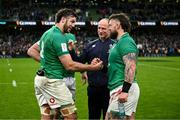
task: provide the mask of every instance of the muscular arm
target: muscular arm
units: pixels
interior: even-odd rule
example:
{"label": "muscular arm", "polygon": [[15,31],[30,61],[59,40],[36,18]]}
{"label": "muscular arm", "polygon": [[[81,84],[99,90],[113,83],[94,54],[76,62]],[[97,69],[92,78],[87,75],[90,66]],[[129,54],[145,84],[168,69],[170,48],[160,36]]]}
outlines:
{"label": "muscular arm", "polygon": [[133,83],[132,82],[134,79],[136,67],[136,54],[134,53],[130,53],[128,54],[124,56],[123,55],[123,59],[125,66],[125,81],[129,83]]}
{"label": "muscular arm", "polygon": [[74,50],[73,50],[69,51],[69,52],[73,60],[74,61],[82,63],[84,62],[82,60],[81,57],[78,57]]}
{"label": "muscular arm", "polygon": [[127,101],[128,96],[128,92],[134,79],[136,67],[136,54],[134,53],[130,53],[128,54],[124,56],[123,55],[123,59],[125,66],[125,72],[124,70],[125,75],[125,79],[123,84],[122,91],[119,96],[119,101],[123,103]]}
{"label": "muscular arm", "polygon": [[59,57],[59,58],[61,62],[65,68],[66,70],[75,71],[89,71],[98,70],[102,68],[102,61],[96,64],[97,65],[88,64],[84,64],[77,62],[73,61],[70,55],[68,54],[64,55]]}
{"label": "muscular arm", "polygon": [[40,50],[38,43],[37,42],[34,44],[28,49],[27,54],[34,59],[39,62],[40,60],[40,52],[39,54]]}

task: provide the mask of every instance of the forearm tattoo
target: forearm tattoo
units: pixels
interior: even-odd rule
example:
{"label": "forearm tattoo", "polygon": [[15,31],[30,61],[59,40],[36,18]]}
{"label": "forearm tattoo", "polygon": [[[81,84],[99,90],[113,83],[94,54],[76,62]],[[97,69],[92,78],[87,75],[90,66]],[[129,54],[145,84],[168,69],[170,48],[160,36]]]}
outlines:
{"label": "forearm tattoo", "polygon": [[128,54],[124,56],[123,55],[123,59],[125,66],[125,81],[129,83],[133,83],[132,82],[134,79],[136,67],[136,54],[134,53],[130,53]]}

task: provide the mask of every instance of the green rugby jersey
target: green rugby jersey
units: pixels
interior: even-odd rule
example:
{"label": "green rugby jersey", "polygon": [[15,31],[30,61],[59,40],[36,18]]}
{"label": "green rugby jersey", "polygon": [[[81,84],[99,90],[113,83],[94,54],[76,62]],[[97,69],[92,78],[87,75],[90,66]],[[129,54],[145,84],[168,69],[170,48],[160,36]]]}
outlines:
{"label": "green rugby jersey", "polygon": [[69,53],[67,46],[67,42],[66,37],[57,26],[53,26],[43,34],[40,40],[40,55],[41,59],[40,64],[41,62],[41,68],[43,68],[45,72],[45,74],[48,78],[53,79],[63,79],[64,77],[63,75],[66,70],[65,69],[61,62],[60,63],[59,56],[61,56],[66,54],[70,54]]}
{"label": "green rugby jersey", "polygon": [[[121,85],[122,85],[125,78],[124,73],[125,75],[124,71],[125,69],[125,65],[123,61],[123,56],[128,54],[129,53],[134,53],[138,54],[138,50],[135,42],[130,36],[128,33],[125,33],[118,41],[118,42],[114,44],[112,48],[111,47],[109,56],[108,60],[109,58],[108,71],[108,78],[109,76],[108,83],[108,87],[111,91],[112,90]],[[134,79],[135,81],[135,78]]]}

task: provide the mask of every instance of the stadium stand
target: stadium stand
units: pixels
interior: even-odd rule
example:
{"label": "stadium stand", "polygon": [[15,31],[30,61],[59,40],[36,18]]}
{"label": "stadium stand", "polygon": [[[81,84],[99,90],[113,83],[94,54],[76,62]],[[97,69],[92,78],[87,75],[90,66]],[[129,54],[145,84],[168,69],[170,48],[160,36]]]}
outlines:
{"label": "stadium stand", "polygon": [[[46,26],[40,25],[42,21],[54,21],[54,13],[60,8],[66,7],[74,9],[79,15],[78,22],[85,22],[85,25],[78,26],[74,33],[75,33],[77,38],[78,44],[78,48],[77,52],[79,53],[88,42],[96,38],[97,38],[96,25],[91,24],[92,21],[97,21],[102,18],[108,16],[113,13],[124,12],[128,14],[132,22],[133,28],[131,33],[137,42],[140,53],[138,54],[141,56],[165,56],[180,55],[180,34],[179,36],[180,28],[179,22],[180,18],[180,5],[179,0],[161,0],[157,1],[153,0],[119,0],[115,1],[111,0],[105,0],[101,1],[95,0],[88,1],[76,0],[30,0],[26,1],[20,0],[0,0],[0,57],[18,57],[27,56],[26,53],[27,49],[35,42],[38,41],[42,33],[50,27],[50,25]],[[29,25],[24,26],[17,23],[20,21],[34,21],[38,23],[33,26]],[[147,27],[145,21],[149,21]],[[149,26],[150,23],[153,26]],[[165,23],[162,21],[167,21]]]}

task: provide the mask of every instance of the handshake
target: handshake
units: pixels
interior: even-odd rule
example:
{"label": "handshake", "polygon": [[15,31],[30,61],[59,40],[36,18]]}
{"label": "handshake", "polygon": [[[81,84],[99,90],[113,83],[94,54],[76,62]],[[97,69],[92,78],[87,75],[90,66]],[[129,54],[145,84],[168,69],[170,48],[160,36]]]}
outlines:
{"label": "handshake", "polygon": [[103,69],[103,61],[98,58],[94,58],[91,62],[91,65],[96,66],[97,69],[95,70],[99,70]]}

